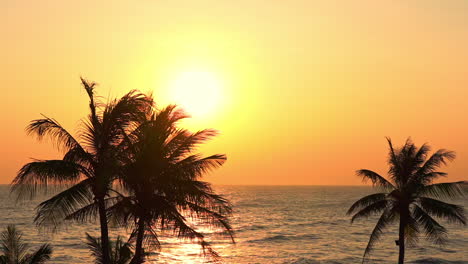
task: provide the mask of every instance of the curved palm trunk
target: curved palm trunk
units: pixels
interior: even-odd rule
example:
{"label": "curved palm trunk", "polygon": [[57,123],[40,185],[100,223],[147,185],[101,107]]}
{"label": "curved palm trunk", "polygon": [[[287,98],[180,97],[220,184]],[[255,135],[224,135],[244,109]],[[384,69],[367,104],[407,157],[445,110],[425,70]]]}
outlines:
{"label": "curved palm trunk", "polygon": [[110,246],[109,241],[108,224],[104,198],[98,198],[97,200],[99,211],[100,226],[101,232],[101,238],[103,258],[103,264],[110,264],[110,254],[109,250]]}
{"label": "curved palm trunk", "polygon": [[405,252],[405,231],[406,221],[406,217],[402,214],[400,218],[399,231],[399,253],[398,264],[404,264]]}
{"label": "curved palm trunk", "polygon": [[142,246],[144,235],[145,228],[145,224],[143,219],[139,219],[138,224],[137,237],[136,242],[135,253],[134,257],[131,262],[131,264],[139,264],[143,263],[143,250]]}

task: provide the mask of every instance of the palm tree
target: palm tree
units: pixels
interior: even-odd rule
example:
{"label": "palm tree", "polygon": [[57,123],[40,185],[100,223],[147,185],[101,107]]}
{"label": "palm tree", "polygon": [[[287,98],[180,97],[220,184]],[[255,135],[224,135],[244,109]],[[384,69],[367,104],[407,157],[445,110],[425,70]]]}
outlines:
{"label": "palm tree", "polygon": [[448,174],[437,170],[443,165],[455,158],[455,153],[442,148],[429,156],[430,148],[426,143],[418,149],[409,138],[402,148],[394,149],[391,139],[387,138],[389,146],[389,156],[388,160],[389,170],[387,179],[370,170],[362,169],[357,171],[357,175],[362,177],[364,181],[370,180],[373,185],[381,188],[382,192],[365,196],[354,203],[349,209],[347,215],[353,214],[351,223],[360,218],[366,218],[377,213],[381,215],[371,235],[363,257],[363,264],[367,259],[369,254],[373,249],[374,244],[378,241],[384,229],[394,222],[399,221],[399,238],[396,242],[399,247],[399,264],[404,263],[405,253],[405,243],[415,244],[420,233],[424,233],[427,239],[442,246],[447,240],[447,230],[432,217],[443,218],[454,223],[466,224],[466,219],[463,207],[441,201],[436,199],[448,199],[464,196],[463,182],[434,183],[434,180]]}
{"label": "palm tree", "polygon": [[120,143],[126,130],[136,121],[142,117],[147,108],[151,106],[152,101],[142,94],[135,91],[131,91],[118,100],[113,100],[104,106],[94,96],[95,83],[90,83],[81,78],[83,86],[89,97],[89,105],[90,113],[87,119],[82,122],[80,129],[80,137],[76,138],[57,122],[56,120],[46,117],[32,121],[27,128],[27,133],[36,135],[39,140],[49,136],[65,154],[61,160],[36,160],[23,166],[12,183],[12,192],[17,192],[18,198],[33,198],[38,190],[44,190],[59,185],[65,185],[70,187],[38,205],[35,221],[38,226],[50,226],[55,230],[66,219],[77,219],[69,217],[73,213],[79,213],[81,208],[85,208],[89,218],[99,214],[104,263],[109,263],[109,246],[108,223],[106,212],[106,201],[118,168],[114,155],[116,146]]}
{"label": "palm tree", "polygon": [[[123,241],[122,237],[118,236],[114,241],[110,241],[110,250],[109,248],[110,256],[110,264],[128,264],[131,260],[133,256],[133,253],[131,249],[131,244]],[[104,264],[102,245],[100,239],[92,236],[86,233],[87,241],[86,243],[91,252],[92,255],[95,259],[95,264]]]}
{"label": "palm tree", "polygon": [[15,225],[10,225],[0,234],[0,252],[4,255],[0,255],[0,264],[42,264],[47,262],[52,254],[52,247],[48,244],[44,244],[39,247],[39,249],[31,253],[28,253],[29,245],[22,240],[22,232],[16,229]]}
{"label": "palm tree", "polygon": [[206,240],[203,234],[197,230],[189,221],[194,218],[203,223],[220,229],[233,240],[232,229],[227,218],[231,211],[231,206],[225,198],[215,193],[210,184],[199,180],[203,175],[210,170],[222,165],[226,159],[225,155],[215,155],[203,157],[199,154],[193,154],[194,149],[217,133],[212,130],[204,130],[194,133],[177,127],[177,122],[187,117],[173,105],[162,110],[148,115],[147,120],[132,132],[123,143],[122,152],[123,168],[120,181],[128,194],[120,196],[120,201],[109,208],[109,214],[123,221],[126,226],[133,225],[134,229],[131,237],[136,241],[135,256],[131,263],[135,264],[144,263],[143,241],[150,247],[159,248],[158,230],[171,230],[180,238],[186,238],[197,241],[202,247],[204,253],[215,258],[219,257]]}

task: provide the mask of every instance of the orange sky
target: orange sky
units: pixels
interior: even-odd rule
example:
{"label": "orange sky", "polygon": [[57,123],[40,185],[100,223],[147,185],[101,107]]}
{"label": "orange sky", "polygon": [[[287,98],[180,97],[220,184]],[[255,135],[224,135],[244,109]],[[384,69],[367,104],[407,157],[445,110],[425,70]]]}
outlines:
{"label": "orange sky", "polygon": [[210,116],[193,118],[191,126],[217,128],[223,134],[202,150],[207,153],[221,152],[228,154],[228,163],[209,177],[211,182],[223,184],[311,184],[349,185],[362,183],[354,174],[355,169],[367,168],[386,173],[386,136],[391,136],[398,145],[409,135],[419,144],[429,142],[433,147],[455,150],[459,156],[447,170],[450,174],[449,180],[468,180],[468,48],[468,2],[461,0],[340,1],[336,0],[311,1],[249,0],[227,1],[211,0],[185,1],[153,0],[123,1],[52,1],[0,0],[0,32],[2,37],[0,67],[3,97],[0,108],[2,114],[0,174],[0,183],[9,183],[17,171],[30,157],[43,159],[57,157],[57,152],[45,143],[40,144],[23,133],[25,126],[42,113],[55,118],[72,131],[86,112],[86,95],[79,85],[79,76],[98,82],[100,95],[116,97],[134,88],[153,92],[161,105],[170,102],[167,89],[172,77],[189,68],[208,70],[222,79],[224,99]]}

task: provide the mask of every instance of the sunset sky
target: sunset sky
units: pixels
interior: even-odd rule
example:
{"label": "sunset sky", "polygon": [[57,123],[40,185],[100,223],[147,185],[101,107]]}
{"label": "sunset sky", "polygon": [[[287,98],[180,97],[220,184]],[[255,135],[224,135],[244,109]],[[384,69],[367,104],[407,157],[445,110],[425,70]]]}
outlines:
{"label": "sunset sky", "polygon": [[[0,65],[3,99],[0,105],[2,116],[0,174],[0,183],[9,184],[19,168],[31,158],[45,159],[59,157],[59,153],[46,142],[40,143],[25,134],[24,129],[30,120],[39,118],[41,113],[56,119],[71,131],[75,131],[79,120],[87,114],[87,97],[80,85],[79,76],[100,83],[97,92],[104,97],[118,97],[132,89],[153,93],[159,104],[180,103],[193,104],[194,118],[184,125],[192,129],[215,128],[222,134],[202,149],[203,153],[227,153],[228,163],[208,177],[209,182],[221,184],[358,185],[362,181],[353,174],[356,169],[369,168],[385,174],[387,148],[385,137],[390,136],[398,146],[410,135],[418,145],[427,142],[434,148],[446,148],[457,152],[457,159],[447,169],[451,181],[468,179],[468,1],[458,0],[337,1],[224,0],[174,1],[165,0],[109,1],[52,1],[0,0],[1,61]],[[187,93],[193,89],[203,90],[210,85],[211,92],[196,97]]]}

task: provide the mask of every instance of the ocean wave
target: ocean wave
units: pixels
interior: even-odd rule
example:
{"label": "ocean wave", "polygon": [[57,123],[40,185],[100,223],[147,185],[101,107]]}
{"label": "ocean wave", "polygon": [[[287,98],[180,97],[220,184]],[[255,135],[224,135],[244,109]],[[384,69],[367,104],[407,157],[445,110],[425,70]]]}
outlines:
{"label": "ocean wave", "polygon": [[268,228],[272,227],[271,226],[263,225],[252,225],[248,224],[250,225],[239,226],[241,227],[236,228],[236,232],[244,232],[251,231],[262,230]]}
{"label": "ocean wave", "polygon": [[284,262],[284,264],[320,264],[320,262],[316,260],[303,258],[301,258],[296,260],[295,260],[291,262]]}
{"label": "ocean wave", "polygon": [[246,242],[253,243],[273,242],[289,241],[294,240],[305,240],[303,239],[311,240],[316,239],[319,237],[313,234],[304,234],[302,235],[274,235],[265,237],[260,239],[255,239],[249,240]]}
{"label": "ocean wave", "polygon": [[425,258],[414,261],[408,263],[417,264],[465,264],[468,262],[466,261],[451,261],[435,258]]}
{"label": "ocean wave", "polygon": [[294,260],[285,262],[282,264],[344,264],[355,263],[357,262],[353,259],[348,258],[337,260],[318,260],[307,258],[301,258]]}

